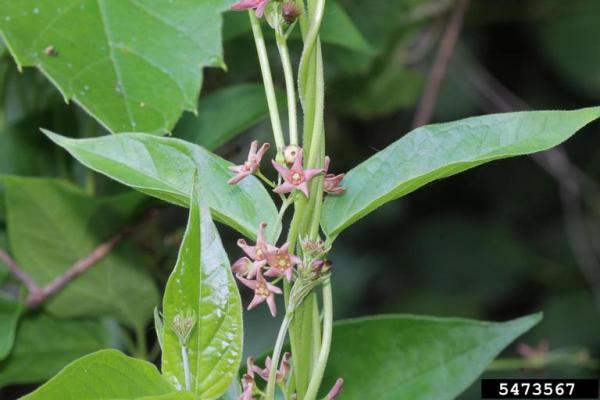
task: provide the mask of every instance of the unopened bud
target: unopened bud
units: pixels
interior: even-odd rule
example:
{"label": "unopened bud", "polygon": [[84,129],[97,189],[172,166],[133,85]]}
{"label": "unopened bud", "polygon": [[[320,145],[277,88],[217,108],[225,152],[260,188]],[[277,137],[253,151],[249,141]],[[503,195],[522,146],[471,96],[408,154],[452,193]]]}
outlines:
{"label": "unopened bud", "polygon": [[283,4],[282,14],[285,21],[288,25],[290,25],[295,22],[300,15],[301,15],[301,11],[299,7],[292,1],[289,1]]}
{"label": "unopened bud", "polygon": [[331,390],[326,396],[326,400],[335,400],[338,395],[342,392],[342,388],[344,381],[342,378],[339,378]]}
{"label": "unopened bud", "polygon": [[293,145],[289,145],[285,147],[283,152],[285,161],[288,164],[293,164],[299,151],[301,150],[299,146]]}
{"label": "unopened bud", "polygon": [[185,314],[177,314],[173,319],[172,328],[178,338],[181,345],[186,346],[189,341],[190,336],[193,329],[196,323],[196,313],[192,310],[186,310]]}
{"label": "unopened bud", "polygon": [[303,253],[313,258],[317,258],[321,257],[326,254],[328,250],[325,244],[325,242],[319,239],[313,240],[306,237],[300,239],[300,245],[302,249]]}

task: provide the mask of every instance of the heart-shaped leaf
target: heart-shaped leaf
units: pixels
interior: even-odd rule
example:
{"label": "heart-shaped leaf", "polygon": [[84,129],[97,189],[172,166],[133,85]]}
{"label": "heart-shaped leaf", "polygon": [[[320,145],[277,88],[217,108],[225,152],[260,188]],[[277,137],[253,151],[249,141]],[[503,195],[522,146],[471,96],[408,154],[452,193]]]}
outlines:
{"label": "heart-shaped leaf", "polygon": [[171,386],[160,374],[154,365],[145,361],[128,357],[116,350],[102,350],[79,359],[65,368],[58,374],[31,394],[22,398],[24,400],[78,400],[82,399],[95,400],[187,399],[184,394],[175,392]]}
{"label": "heart-shaped leaf", "polygon": [[[16,260],[24,271],[30,275],[39,286],[47,284],[62,274],[75,263],[87,256],[98,246],[112,237],[132,221],[135,210],[140,206],[143,196],[136,192],[105,198],[93,198],[69,183],[53,179],[4,177],[8,212],[7,219],[11,248]],[[91,267],[44,303],[49,312],[61,317],[72,317],[109,315],[132,327],[144,326],[152,315],[152,311],[159,301],[158,289],[149,275],[141,270],[146,262],[138,250],[126,243],[122,243],[96,264]]]}
{"label": "heart-shaped leaf", "polygon": [[201,187],[206,189],[204,193],[205,199],[216,219],[232,227],[248,237],[254,238],[260,222],[267,222],[271,232],[275,231],[278,212],[269,194],[255,177],[249,177],[236,185],[228,185],[227,180],[233,175],[227,168],[232,164],[199,146],[181,140],[136,133],[123,134],[87,139],[71,139],[44,131],[49,138],[64,148],[83,164],[120,182],[152,196],[186,207],[190,205],[194,176],[198,172]]}
{"label": "heart-shaped leaf", "polygon": [[334,329],[334,339],[323,389],[328,390],[339,376],[345,379],[343,398],[349,400],[377,399],[382,400],[453,400],[476,379],[493,359],[509,344],[540,321],[541,315],[537,314],[504,323],[493,323],[459,319],[424,317],[406,315],[371,317],[337,323]]}
{"label": "heart-shaped leaf", "polygon": [[12,384],[25,384],[42,382],[51,377],[72,361],[87,354],[110,346],[111,338],[107,326],[96,320],[76,320],[56,319],[44,313],[22,316],[17,329],[14,347],[6,359],[0,361],[0,387]]}
{"label": "heart-shaped leaf", "polygon": [[470,118],[453,122],[426,126],[416,129],[359,165],[349,172],[343,182],[348,191],[340,196],[329,196],[324,203],[322,226],[327,235],[335,236],[359,219],[386,203],[401,197],[433,181],[453,175],[490,161],[547,150],[563,142],[587,124],[600,117],[600,106],[572,111],[542,111],[499,114]]}
{"label": "heart-shaped leaf", "polygon": [[[242,337],[243,333],[241,300],[230,268],[230,264],[204,199],[206,191],[198,183],[191,203],[188,224],[181,246],[177,263],[168,281],[163,301],[164,329],[163,344],[162,371],[164,375],[176,388],[183,389],[187,388],[198,395],[201,399],[216,399],[227,391],[237,373],[242,353]],[[183,341],[180,326],[187,330],[188,338]],[[185,364],[189,365],[189,376],[185,376]],[[184,352],[188,361],[184,363]]]}
{"label": "heart-shaped leaf", "polygon": [[231,4],[231,0],[179,0],[173,1],[137,0],[0,0],[0,31],[19,66],[37,66],[51,79],[67,99],[73,99],[113,132],[141,131],[161,134],[171,130],[183,110],[195,110],[202,79],[202,66],[222,66],[221,13]]}

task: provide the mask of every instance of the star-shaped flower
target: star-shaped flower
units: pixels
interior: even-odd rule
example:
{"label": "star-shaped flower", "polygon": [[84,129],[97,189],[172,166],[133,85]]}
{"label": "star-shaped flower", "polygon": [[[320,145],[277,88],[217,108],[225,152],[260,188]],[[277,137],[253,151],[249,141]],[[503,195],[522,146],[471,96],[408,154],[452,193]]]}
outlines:
{"label": "star-shaped flower", "polygon": [[303,151],[299,150],[296,154],[295,160],[293,164],[289,169],[272,160],[272,163],[274,167],[283,178],[283,183],[274,189],[274,192],[282,194],[285,193],[289,193],[296,189],[300,190],[307,197],[309,197],[309,191],[308,184],[311,179],[317,175],[323,173],[324,169],[303,169],[302,163],[303,159]]}
{"label": "star-shaped flower", "polygon": [[259,18],[263,17],[264,11],[270,0],[240,0],[232,5],[231,9],[235,11],[239,11],[251,9],[256,9],[256,16]]}
{"label": "star-shaped flower", "polygon": [[341,174],[337,175],[330,173],[328,173],[330,165],[330,158],[327,156],[325,159],[325,170],[326,175],[324,181],[324,191],[329,194],[342,194],[347,190],[344,188],[339,186],[341,182],[345,176],[345,174]]}
{"label": "star-shaped flower", "polygon": [[267,262],[270,267],[270,269],[263,275],[271,277],[285,276],[290,283],[293,276],[293,268],[301,263],[301,259],[289,252],[289,243],[285,243],[282,247],[272,252],[267,253]]}
{"label": "star-shaped flower", "polygon": [[273,285],[266,281],[259,268],[257,272],[255,280],[248,280],[239,275],[237,277],[243,284],[253,290],[254,290],[254,297],[249,305],[247,309],[250,310],[262,303],[266,301],[272,316],[276,317],[277,309],[274,296],[276,294],[282,294],[282,290],[278,287]]}
{"label": "star-shaped flower", "polygon": [[253,141],[251,144],[247,159],[243,164],[229,167],[229,170],[236,173],[232,178],[228,180],[228,184],[236,184],[246,177],[255,173],[259,169],[261,161],[264,155],[271,146],[267,143],[263,144],[258,150],[258,141]]}
{"label": "star-shaped flower", "polygon": [[267,243],[264,232],[267,225],[266,223],[261,223],[258,230],[257,239],[255,246],[251,246],[243,239],[239,239],[237,243],[252,261],[252,265],[247,264],[250,260],[246,257],[241,258],[232,265],[232,270],[236,273],[245,276],[250,279],[253,279],[256,275],[258,270],[267,265],[267,255],[272,252],[276,252],[277,248]]}
{"label": "star-shaped flower", "polygon": [[[287,352],[283,354],[280,366],[276,373],[276,382],[282,382],[288,374],[290,368],[290,364],[289,362],[291,353]],[[272,361],[270,357],[267,357],[265,361],[265,368],[263,369],[253,365],[253,369],[263,380],[268,381],[269,376],[272,366]]]}

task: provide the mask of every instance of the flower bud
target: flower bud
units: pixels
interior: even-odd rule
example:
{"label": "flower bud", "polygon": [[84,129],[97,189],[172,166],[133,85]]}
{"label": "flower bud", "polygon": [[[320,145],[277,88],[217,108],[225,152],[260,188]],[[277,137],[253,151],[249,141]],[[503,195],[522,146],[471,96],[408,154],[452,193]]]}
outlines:
{"label": "flower bud", "polygon": [[282,12],[283,17],[286,23],[289,25],[293,24],[301,14],[301,11],[297,5],[292,1],[287,1],[289,2],[284,3],[283,7]]}
{"label": "flower bud", "polygon": [[172,328],[178,338],[181,345],[186,346],[189,341],[190,336],[193,329],[196,323],[196,313],[192,310],[186,310],[186,312],[182,314],[177,314],[173,319],[172,324]]}
{"label": "flower bud", "polygon": [[298,152],[301,150],[299,146],[293,145],[289,145],[284,148],[283,152],[285,161],[288,164],[293,164],[296,159]]}

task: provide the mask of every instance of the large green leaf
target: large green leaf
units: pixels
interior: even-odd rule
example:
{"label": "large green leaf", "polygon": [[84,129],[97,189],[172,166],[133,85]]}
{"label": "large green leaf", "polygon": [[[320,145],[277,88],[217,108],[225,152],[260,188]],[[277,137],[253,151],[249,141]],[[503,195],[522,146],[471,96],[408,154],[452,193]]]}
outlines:
{"label": "large green leaf", "polygon": [[79,359],[65,368],[58,374],[31,394],[22,398],[25,400],[106,400],[165,399],[186,398],[181,394],[177,392],[178,397],[174,397],[174,390],[162,377],[154,365],[145,361],[128,357],[116,350],[102,350]]}
{"label": "large green leaf", "polygon": [[[175,136],[200,145],[209,150],[214,150],[253,125],[265,119],[269,113],[265,95],[265,90],[262,85],[244,84],[224,88],[201,99],[198,106],[199,111],[197,116],[190,114],[185,115],[178,124],[174,132]],[[281,93],[278,98],[281,100],[285,98]]]}
{"label": "large green leaf", "polygon": [[458,319],[449,319],[404,315],[375,317],[339,322],[334,329],[334,338],[323,390],[328,389],[339,376],[345,379],[343,398],[349,400],[375,399],[382,400],[453,400],[480,375],[486,367],[506,346],[541,320],[541,315],[537,314],[504,323],[492,323]]}
{"label": "large green leaf", "polygon": [[0,362],[0,387],[10,384],[18,384],[42,382],[55,374],[67,364],[84,355],[101,349],[110,346],[110,336],[106,327],[100,322],[89,320],[66,320],[56,319],[44,314],[23,317],[17,329],[15,344],[13,350],[6,359]]}
{"label": "large green leaf", "polygon": [[12,349],[14,341],[17,325],[22,308],[20,304],[12,300],[6,299],[0,295],[0,361],[8,355]]}
{"label": "large green leaf", "polygon": [[351,170],[343,181],[347,191],[343,196],[329,196],[324,203],[322,226],[327,234],[334,236],[359,219],[386,203],[403,196],[433,181],[453,175],[468,169],[494,160],[546,150],[563,142],[584,126],[600,116],[600,107],[570,111],[542,111],[499,114],[470,118],[454,122],[424,126],[411,132]]}
{"label": "large green leaf", "polygon": [[202,83],[202,66],[222,66],[221,23],[220,12],[228,8],[232,0],[180,0],[165,2],[150,0],[0,0],[0,32],[19,66],[37,66],[52,80],[67,99],[73,99],[113,132],[138,131],[164,133],[172,128],[183,110],[195,110],[197,97]]}
{"label": "large green leaf", "polygon": [[[62,181],[51,179],[5,177],[8,231],[14,256],[19,265],[40,285],[45,285],[57,277],[79,260],[87,256],[101,243],[110,238],[131,222],[132,215],[144,197],[135,192],[107,198],[92,198],[73,185]],[[156,285],[143,270],[143,265],[147,262],[132,245],[124,244],[114,249],[110,254],[70,283],[44,304],[48,310],[62,317],[109,315],[131,326],[142,326],[151,318],[153,309],[159,301]]]}
{"label": "large green leaf", "polygon": [[157,137],[150,135],[132,133],[88,139],[71,139],[44,131],[54,142],[63,147],[86,166],[145,193],[188,208],[193,185],[194,176],[197,170],[201,186],[210,189],[205,191],[206,200],[216,219],[236,229],[249,237],[255,237],[260,222],[267,222],[271,231],[275,230],[278,212],[269,194],[256,177],[250,177],[235,185],[228,185],[227,180],[233,175],[227,168],[232,164],[201,147],[178,139]]}
{"label": "large green leaf", "polygon": [[162,373],[176,388],[186,388],[181,346],[178,337],[172,327],[176,316],[194,315],[198,321],[189,338],[187,345],[191,377],[191,389],[202,399],[215,399],[224,394],[237,374],[242,353],[242,340],[243,330],[241,301],[228,259],[207,207],[203,200],[205,192],[199,184],[191,203],[188,225],[184,236],[176,266],[168,281],[163,301],[163,312],[165,324],[163,342]]}

